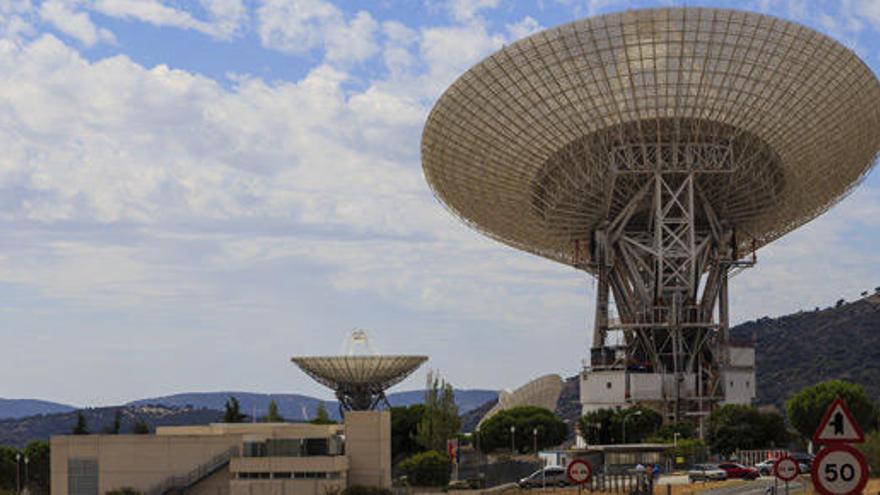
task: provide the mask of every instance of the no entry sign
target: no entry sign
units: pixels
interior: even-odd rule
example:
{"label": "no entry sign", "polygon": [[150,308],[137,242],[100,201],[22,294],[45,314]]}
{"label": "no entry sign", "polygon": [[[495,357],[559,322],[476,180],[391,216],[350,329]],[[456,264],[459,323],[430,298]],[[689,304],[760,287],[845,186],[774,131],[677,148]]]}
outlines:
{"label": "no entry sign", "polygon": [[800,474],[798,462],[791,457],[786,456],[778,459],[774,464],[773,471],[774,476],[779,479],[786,482],[792,481]]}
{"label": "no entry sign", "polygon": [[812,463],[811,478],[816,489],[824,495],[848,495],[861,494],[868,480],[869,472],[864,455],[853,447],[843,444],[823,448]]}
{"label": "no entry sign", "polygon": [[571,483],[580,485],[588,483],[592,475],[592,468],[589,462],[579,459],[577,459],[570,462],[567,468],[567,477]]}

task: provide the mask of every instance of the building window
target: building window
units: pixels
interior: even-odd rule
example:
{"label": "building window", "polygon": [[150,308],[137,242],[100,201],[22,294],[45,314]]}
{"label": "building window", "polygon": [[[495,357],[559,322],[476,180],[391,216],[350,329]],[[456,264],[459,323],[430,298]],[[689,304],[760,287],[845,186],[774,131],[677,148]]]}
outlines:
{"label": "building window", "polygon": [[750,381],[746,381],[746,387],[749,388],[750,386]]}
{"label": "building window", "polygon": [[612,383],[610,382],[606,382],[606,387],[607,389],[611,389],[612,387]]}
{"label": "building window", "polygon": [[266,443],[262,442],[245,442],[243,446],[242,453],[243,457],[266,457],[267,451]]}
{"label": "building window", "polygon": [[96,459],[68,459],[68,493],[71,495],[98,495],[98,463]]}

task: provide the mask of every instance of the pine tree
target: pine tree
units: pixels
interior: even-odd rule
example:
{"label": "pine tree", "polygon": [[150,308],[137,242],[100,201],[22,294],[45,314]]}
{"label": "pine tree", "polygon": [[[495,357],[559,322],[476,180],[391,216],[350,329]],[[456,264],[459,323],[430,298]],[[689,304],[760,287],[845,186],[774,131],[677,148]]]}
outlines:
{"label": "pine tree", "polygon": [[227,401],[225,407],[225,411],[223,419],[223,423],[240,423],[246,416],[240,413],[240,405],[238,400],[234,397],[230,397]]}
{"label": "pine tree", "polygon": [[77,411],[76,423],[72,431],[72,435],[88,435],[89,432],[84,415],[82,411]]}
{"label": "pine tree", "polygon": [[114,416],[114,420],[112,424],[106,431],[109,434],[115,435],[120,433],[121,425],[121,409],[116,409]]}
{"label": "pine tree", "polygon": [[150,433],[150,429],[146,422],[142,419],[140,419],[133,425],[132,433],[138,435],[145,435]]}
{"label": "pine tree", "polygon": [[332,420],[323,402],[318,404],[315,418],[310,421],[310,423],[315,424],[336,424],[336,421]]}
{"label": "pine tree", "polygon": [[271,400],[268,406],[268,410],[266,418],[265,417],[266,422],[285,422],[284,418],[279,414],[277,404],[275,400]]}
{"label": "pine tree", "polygon": [[431,450],[445,451],[447,440],[453,438],[459,431],[461,424],[458,414],[458,407],[454,400],[454,388],[432,372],[428,372],[425,399],[425,413],[417,428],[416,441],[426,449]]}

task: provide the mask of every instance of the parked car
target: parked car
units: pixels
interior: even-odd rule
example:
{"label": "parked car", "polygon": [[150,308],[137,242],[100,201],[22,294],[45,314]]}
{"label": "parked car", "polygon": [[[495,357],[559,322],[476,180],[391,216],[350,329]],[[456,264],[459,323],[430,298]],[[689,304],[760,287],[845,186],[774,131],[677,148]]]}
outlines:
{"label": "parked car", "polygon": [[727,479],[727,473],[717,465],[711,464],[695,464],[688,472],[688,478],[690,482],[707,481],[719,481]]}
{"label": "parked car", "polygon": [[749,467],[736,463],[728,462],[719,464],[719,468],[725,471],[728,479],[742,479],[753,480],[761,476],[757,468]]}
{"label": "parked car", "polygon": [[754,466],[758,471],[760,475],[765,476],[770,476],[773,474],[773,470],[775,463],[776,459],[768,459],[759,463]]}
{"label": "parked car", "polygon": [[527,488],[547,486],[565,486],[569,485],[566,471],[563,467],[557,466],[549,466],[535,472],[525,478],[522,478],[517,484],[522,488]]}
{"label": "parked car", "polygon": [[802,474],[806,474],[810,472],[813,460],[815,456],[811,454],[807,453],[794,453],[790,455],[799,465],[799,469]]}

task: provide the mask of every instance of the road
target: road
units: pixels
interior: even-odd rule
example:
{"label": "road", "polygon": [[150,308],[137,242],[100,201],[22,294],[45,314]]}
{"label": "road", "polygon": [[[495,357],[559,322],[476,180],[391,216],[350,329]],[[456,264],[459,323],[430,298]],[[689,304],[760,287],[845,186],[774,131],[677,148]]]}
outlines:
{"label": "road", "polygon": [[[756,480],[733,486],[700,492],[703,495],[763,495],[767,492],[768,488],[774,486],[775,479],[771,477],[763,477]],[[803,491],[803,484],[799,481],[789,482],[789,492]],[[780,482],[777,486],[777,495],[785,495],[785,491],[784,484]]]}

